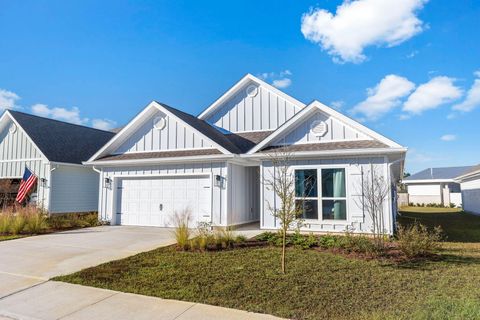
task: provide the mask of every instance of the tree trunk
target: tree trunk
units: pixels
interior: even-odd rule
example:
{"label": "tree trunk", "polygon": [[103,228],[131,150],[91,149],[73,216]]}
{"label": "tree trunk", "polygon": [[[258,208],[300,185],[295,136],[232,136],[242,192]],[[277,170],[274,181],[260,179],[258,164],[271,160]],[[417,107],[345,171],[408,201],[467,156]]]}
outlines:
{"label": "tree trunk", "polygon": [[285,258],[286,250],[286,230],[283,230],[282,248],[282,273],[285,274],[286,272],[286,256]]}

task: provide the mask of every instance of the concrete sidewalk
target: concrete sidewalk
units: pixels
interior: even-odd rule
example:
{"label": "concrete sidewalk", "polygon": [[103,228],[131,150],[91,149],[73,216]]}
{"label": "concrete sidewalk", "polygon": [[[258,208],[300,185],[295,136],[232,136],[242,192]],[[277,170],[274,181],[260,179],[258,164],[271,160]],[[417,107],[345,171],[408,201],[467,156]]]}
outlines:
{"label": "concrete sidewalk", "polygon": [[211,319],[250,319],[254,320],[267,319],[280,319],[273,316],[188,302],[177,301],[126,293],[53,281],[47,281],[6,297],[0,300],[0,319],[51,320],[55,319],[70,320],[84,319],[107,320],[127,320],[160,319],[164,320]]}

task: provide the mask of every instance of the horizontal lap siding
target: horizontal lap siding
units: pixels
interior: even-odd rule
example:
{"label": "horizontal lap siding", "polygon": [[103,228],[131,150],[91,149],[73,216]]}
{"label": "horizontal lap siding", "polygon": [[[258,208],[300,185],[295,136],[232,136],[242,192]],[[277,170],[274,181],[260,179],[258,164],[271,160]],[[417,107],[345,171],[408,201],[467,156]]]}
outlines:
{"label": "horizontal lap siding", "polygon": [[[203,138],[192,129],[174,118],[167,116],[160,111],[153,115],[134,133],[113,153],[117,154],[135,152],[161,151],[168,150],[193,149],[211,148],[215,146],[211,140]],[[164,117],[166,120],[166,127],[161,130],[154,128],[154,119],[158,117]]]}
{"label": "horizontal lap siding", "polygon": [[[189,164],[180,164],[158,165],[127,167],[107,167],[102,169],[99,208],[101,220],[112,220],[114,191],[112,188],[105,188],[104,178],[108,177],[113,179],[117,176],[131,176],[146,175],[153,178],[160,175],[191,174],[206,174],[219,175],[228,179],[227,174],[227,168],[225,163],[193,163]],[[212,208],[213,225],[227,225],[226,217],[227,207],[227,191],[226,186],[222,189],[213,185]]]}
{"label": "horizontal lap siding", "polygon": [[99,174],[88,167],[57,165],[51,174],[52,198],[50,206],[50,213],[82,212],[90,212],[98,210],[98,199],[99,193],[98,189],[99,181]]}
{"label": "horizontal lap siding", "polygon": [[462,201],[464,210],[470,212],[477,214],[480,214],[480,177],[476,177],[478,178],[471,179],[461,183]]}
{"label": "horizontal lap siding", "polygon": [[[387,164],[382,156],[377,158],[325,159],[300,160],[292,161],[291,166],[330,165],[340,165],[346,167],[347,209],[347,222],[324,222],[320,221],[302,229],[306,231],[333,232],[344,232],[347,225],[354,228],[356,232],[369,233],[372,228],[372,220],[368,213],[358,206],[361,195],[361,186],[362,180],[361,169],[363,169],[364,175],[369,171],[371,166],[388,180],[388,175]],[[264,161],[260,169],[262,182],[261,188],[262,198],[260,211],[261,217],[261,228],[266,229],[274,229],[279,228],[279,221],[273,217],[269,209],[269,205],[275,208],[279,207],[280,201],[272,189],[271,191],[264,182],[272,179],[273,173],[272,163],[268,161]],[[391,234],[392,212],[390,202],[390,197],[385,203],[384,207],[386,226]],[[319,202],[319,216],[321,215]]]}
{"label": "horizontal lap siding", "polygon": [[[228,100],[205,120],[227,130],[233,132],[272,130],[277,128],[299,111],[301,107],[296,105],[265,87],[255,84],[251,82],[239,90],[238,93]],[[247,95],[246,90],[251,85],[255,85],[258,91],[256,95],[252,97]]]}

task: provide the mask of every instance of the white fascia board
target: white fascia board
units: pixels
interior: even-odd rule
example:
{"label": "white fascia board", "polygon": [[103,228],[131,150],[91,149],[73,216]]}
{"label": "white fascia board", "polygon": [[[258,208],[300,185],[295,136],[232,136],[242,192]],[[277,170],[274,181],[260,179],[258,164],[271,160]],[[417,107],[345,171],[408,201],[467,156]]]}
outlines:
{"label": "white fascia board", "polygon": [[85,166],[86,165],[74,163],[68,163],[62,162],[50,161],[49,164],[58,165],[67,166],[82,167],[84,168]]}
{"label": "white fascia board", "polygon": [[204,120],[214,111],[227,100],[240,90],[247,82],[252,81],[267,88],[279,96],[289,101],[293,104],[297,105],[301,108],[305,107],[305,104],[290,96],[285,93],[262,80],[248,73],[233,86],[228,90],[219,98],[215,101],[200,114],[197,118]]}
{"label": "white fascia board", "polygon": [[223,161],[235,158],[238,155],[232,154],[224,154],[220,155],[209,155],[201,156],[177,157],[163,158],[141,159],[119,160],[108,160],[104,161],[100,160],[83,162],[84,165],[95,166],[114,166],[131,165],[154,164],[177,163],[206,162]]}
{"label": "white fascia board", "polygon": [[[376,149],[352,149],[340,150],[318,151],[311,151],[291,152],[292,158],[299,157],[321,157],[325,156],[330,157],[352,155],[359,156],[384,155],[389,154],[400,153],[398,154],[406,153],[407,149],[405,148],[380,148]],[[242,157],[256,159],[267,158],[273,153],[263,152],[262,153],[246,154],[240,156]]]}
{"label": "white fascia board", "polygon": [[249,154],[253,154],[264,147],[269,143],[275,140],[279,136],[286,131],[296,123],[300,121],[306,117],[316,107],[312,105],[309,105],[303,109],[299,112],[278,128],[278,129],[268,136],[253,148],[246,153]]}
{"label": "white fascia board", "polygon": [[10,113],[9,110],[6,110],[4,114],[0,119],[0,122],[5,118],[8,116],[15,124],[19,130],[20,129],[21,129],[27,138],[27,139],[38,151],[43,158],[44,159],[48,160],[48,159],[43,153],[41,150],[35,143],[28,134],[16,120]]}
{"label": "white fascia board", "polygon": [[108,142],[98,151],[89,159],[85,162],[88,163],[95,161],[98,157],[102,155],[117,141],[124,135],[128,133],[130,129],[143,119],[145,115],[153,109],[158,110],[183,123],[192,129],[196,133],[203,138],[213,142],[223,153],[230,154],[230,152],[221,146],[216,143],[210,138],[207,137],[196,129],[191,126],[187,123],[180,119],[172,113],[165,109],[165,108],[155,101],[152,101],[136,116],[120,131]]}
{"label": "white fascia board", "polygon": [[179,118],[174,114],[169,111],[160,104],[155,101],[153,101],[154,104],[157,109],[175,119],[178,121],[183,123],[190,128],[201,137],[204,139],[211,141],[215,144],[217,148],[225,154],[232,154],[232,153],[214,141],[212,138],[208,137],[186,122]]}
{"label": "white fascia board", "polygon": [[148,112],[153,108],[156,106],[154,106],[154,102],[155,101],[151,102],[139,113],[124,127],[116,134],[101,148],[90,158],[86,161],[86,163],[91,162],[98,158],[101,155],[115,142],[119,140],[121,136],[122,136],[132,127]]}
{"label": "white fascia board", "polygon": [[478,171],[475,171],[459,176],[454,179],[456,181],[454,182],[460,183],[467,179],[475,178],[479,178],[480,180],[480,170],[476,170]]}
{"label": "white fascia board", "polygon": [[440,183],[448,183],[455,182],[455,180],[453,179],[421,179],[417,180],[403,180],[402,183],[405,184],[416,184],[435,183],[433,184]]}

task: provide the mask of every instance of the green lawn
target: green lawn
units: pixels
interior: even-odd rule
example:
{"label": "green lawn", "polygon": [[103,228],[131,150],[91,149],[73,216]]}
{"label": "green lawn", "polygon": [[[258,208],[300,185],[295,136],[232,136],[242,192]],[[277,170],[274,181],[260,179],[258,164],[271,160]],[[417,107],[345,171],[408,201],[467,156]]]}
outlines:
{"label": "green lawn", "polygon": [[[277,315],[281,317],[303,319],[480,319],[480,244],[477,237],[470,243],[450,242],[445,244],[441,260],[414,264],[396,265],[385,262],[350,259],[343,256],[311,250],[288,249],[288,275],[282,275],[279,271],[279,249],[270,247],[237,249],[229,251],[199,253],[177,252],[171,248],[163,248],[105,264],[56,279],[69,282],[166,298],[197,302]],[[466,234],[476,236],[478,232],[480,218],[460,213],[411,213],[403,212],[400,222],[408,223],[416,219],[429,224],[440,222],[450,239],[466,239],[458,233],[461,225]]]}

